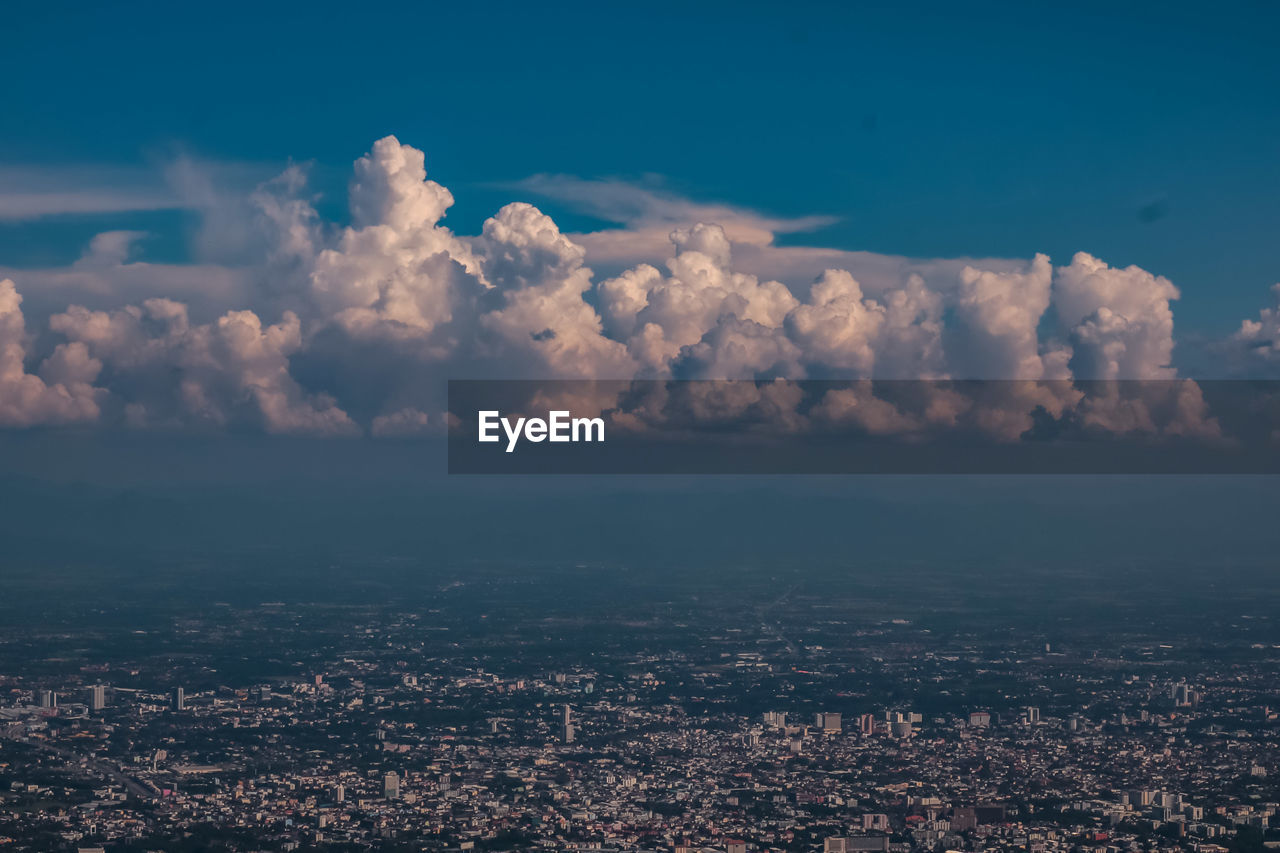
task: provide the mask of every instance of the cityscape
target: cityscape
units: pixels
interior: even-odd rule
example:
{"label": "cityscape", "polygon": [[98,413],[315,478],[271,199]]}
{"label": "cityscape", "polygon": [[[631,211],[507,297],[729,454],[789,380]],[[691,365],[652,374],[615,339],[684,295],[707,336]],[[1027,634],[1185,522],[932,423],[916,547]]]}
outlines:
{"label": "cityscape", "polygon": [[61,605],[67,618],[33,625],[41,604],[0,637],[3,665],[0,836],[9,850],[324,850],[825,851],[1062,851],[1263,851],[1280,835],[1280,669],[1274,596],[1242,586],[1229,603],[1174,612],[1157,596],[1112,628],[1116,616],[1081,593],[1044,594],[1029,614],[998,616],[1004,593],[907,590],[792,573],[747,572],[731,590],[701,576],[651,585],[634,570],[596,565],[551,570],[489,567],[400,585],[385,605],[363,600],[362,588],[278,601],[212,600],[200,584],[161,609],[109,598]]}
{"label": "cityscape", "polygon": [[1280,0],[1079,2],[798,0],[175,2],[6,2],[0,92],[0,853],[1280,853]]}

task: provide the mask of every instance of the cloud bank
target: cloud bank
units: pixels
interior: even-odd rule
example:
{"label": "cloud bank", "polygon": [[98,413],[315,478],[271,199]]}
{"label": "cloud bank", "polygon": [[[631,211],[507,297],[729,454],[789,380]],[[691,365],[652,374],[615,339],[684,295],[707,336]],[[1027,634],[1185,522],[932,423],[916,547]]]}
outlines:
{"label": "cloud bank", "polygon": [[[532,203],[509,203],[485,222],[480,235],[457,235],[443,223],[454,196],[426,175],[424,152],[386,136],[353,165],[346,225],[321,220],[302,170],[295,166],[245,196],[224,194],[184,167],[177,190],[200,207],[205,225],[195,239],[205,263],[158,266],[130,260],[139,233],[114,231],[97,236],[80,261],[66,269],[0,270],[0,425],[14,428],[77,423],[142,428],[243,429],[324,435],[407,435],[443,427],[445,378],[947,379],[1172,379],[1174,283],[1137,267],[1118,268],[1082,251],[1058,266],[1044,254],[1028,259],[909,259],[864,252],[775,246],[774,234],[818,229],[828,219],[777,219],[725,206],[699,205],[632,184],[542,176],[517,185],[530,195],[555,198],[622,226],[588,234],[567,234]],[[1280,309],[1270,308],[1217,348],[1229,369],[1274,370],[1280,365]],[[865,405],[856,414],[877,430],[945,416],[944,408],[908,414]],[[856,397],[831,400],[821,417],[851,417]],[[1023,401],[1053,410],[1062,400]],[[621,271],[597,276],[591,264]],[[23,295],[37,308],[25,317]]]}

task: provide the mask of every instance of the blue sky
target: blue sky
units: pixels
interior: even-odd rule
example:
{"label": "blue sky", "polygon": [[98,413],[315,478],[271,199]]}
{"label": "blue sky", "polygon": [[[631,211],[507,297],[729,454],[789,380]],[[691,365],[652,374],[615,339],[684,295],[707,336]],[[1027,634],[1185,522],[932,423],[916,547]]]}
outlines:
{"label": "blue sky", "polygon": [[[917,256],[1029,256],[1041,250],[1063,264],[1078,250],[1170,277],[1182,290],[1177,323],[1184,332],[1222,333],[1257,312],[1280,273],[1274,238],[1280,230],[1280,67],[1272,43],[1280,10],[1275,4],[1007,4],[530,4],[125,4],[24,4],[6,13],[4,109],[0,110],[0,175],[38,181],[80,170],[120,169],[125,183],[178,152],[253,169],[296,159],[315,160],[315,180],[337,207],[352,161],[388,132],[426,151],[429,173],[456,193],[448,223],[467,234],[515,194],[503,185],[540,173],[650,180],[698,201],[725,202],[780,216],[828,215],[839,221],[815,233],[786,235],[780,241]],[[188,213],[127,211],[0,221],[0,254],[10,267],[67,260],[98,230],[136,227],[156,235],[146,250],[177,258]],[[568,229],[587,223],[551,202],[544,206]]]}

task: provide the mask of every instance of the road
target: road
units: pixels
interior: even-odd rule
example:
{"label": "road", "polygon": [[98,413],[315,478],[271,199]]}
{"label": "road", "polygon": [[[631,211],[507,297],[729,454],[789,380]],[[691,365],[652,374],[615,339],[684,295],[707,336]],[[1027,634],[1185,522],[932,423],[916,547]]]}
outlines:
{"label": "road", "polygon": [[102,760],[83,755],[65,748],[25,738],[10,738],[12,740],[58,756],[70,762],[83,765],[123,785],[128,793],[142,800],[152,800],[157,798],[157,792],[145,783],[124,773],[121,769]]}

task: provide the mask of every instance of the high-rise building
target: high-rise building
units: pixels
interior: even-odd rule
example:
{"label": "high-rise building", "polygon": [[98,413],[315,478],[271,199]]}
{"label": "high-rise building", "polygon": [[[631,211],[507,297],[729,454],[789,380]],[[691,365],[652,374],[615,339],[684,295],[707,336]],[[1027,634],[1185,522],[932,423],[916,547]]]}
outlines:
{"label": "high-rise building", "polygon": [[969,726],[974,727],[986,727],[990,725],[991,719],[990,713],[985,711],[976,711],[969,714]]}
{"label": "high-rise building", "polygon": [[822,731],[827,732],[840,732],[842,728],[842,715],[838,712],[818,712],[815,716],[815,726]]}
{"label": "high-rise building", "polygon": [[823,853],[882,853],[889,849],[889,836],[885,835],[876,836],[832,837],[825,839]]}
{"label": "high-rise building", "polygon": [[104,709],[106,704],[106,686],[102,684],[97,684],[91,686],[88,690],[88,699],[87,703],[91,711],[100,711]]}
{"label": "high-rise building", "polygon": [[859,728],[862,735],[867,736],[873,735],[875,730],[875,718],[873,714],[865,713],[859,719]]}
{"label": "high-rise building", "polygon": [[38,700],[40,708],[57,708],[57,694],[51,690],[40,690],[38,696]]}
{"label": "high-rise building", "polygon": [[339,784],[333,788],[332,794],[334,803],[343,803],[345,800],[345,785]]}
{"label": "high-rise building", "polygon": [[172,696],[172,710],[179,711],[185,710],[185,692],[183,686],[178,686],[174,688]]}
{"label": "high-rise building", "polygon": [[560,732],[560,739],[562,743],[567,744],[574,742],[575,730],[572,721],[572,713],[569,704],[564,704],[561,709]]}
{"label": "high-rise building", "polygon": [[1032,725],[1037,724],[1041,721],[1040,712],[1039,708],[1030,706],[1026,707],[1027,722]]}
{"label": "high-rise building", "polygon": [[785,712],[770,711],[764,713],[763,717],[764,725],[773,728],[785,728],[786,724],[786,716]]}
{"label": "high-rise building", "polygon": [[400,778],[394,770],[384,775],[384,798],[389,800],[394,799],[398,799],[400,795]]}

